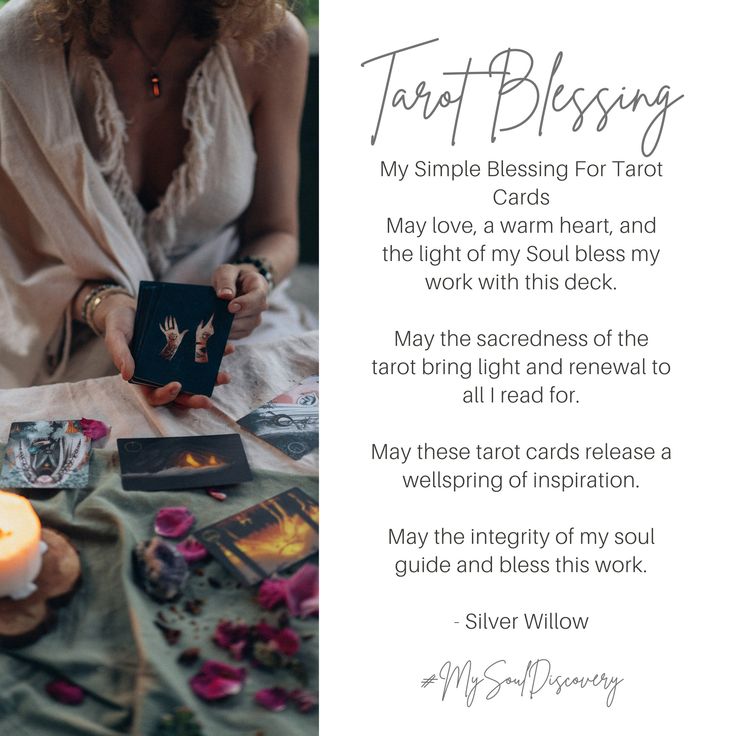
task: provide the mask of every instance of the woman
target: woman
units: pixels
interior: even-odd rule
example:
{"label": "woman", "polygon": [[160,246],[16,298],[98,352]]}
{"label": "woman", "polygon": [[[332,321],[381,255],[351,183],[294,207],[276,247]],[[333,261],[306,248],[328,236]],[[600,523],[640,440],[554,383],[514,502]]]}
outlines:
{"label": "woman", "polygon": [[[3,288],[0,310],[5,329],[0,332],[0,386],[6,387],[105,375],[114,366],[127,381],[135,368],[128,347],[132,334],[136,290],[140,280],[210,282],[234,316],[231,339],[247,336],[256,328],[266,307],[270,288],[288,274],[297,261],[298,134],[306,80],[307,44],[304,30],[279,0],[13,0],[0,14],[0,269]],[[180,383],[144,390],[153,405],[175,402],[190,407],[208,406],[207,398],[179,395]]]}

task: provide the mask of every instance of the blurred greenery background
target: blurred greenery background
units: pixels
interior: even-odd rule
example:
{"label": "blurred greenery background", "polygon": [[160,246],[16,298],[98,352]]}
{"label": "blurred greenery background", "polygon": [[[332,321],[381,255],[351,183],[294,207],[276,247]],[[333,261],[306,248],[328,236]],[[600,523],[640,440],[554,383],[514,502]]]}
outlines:
{"label": "blurred greenery background", "polygon": [[297,4],[295,10],[304,23],[306,27],[312,27],[318,25],[319,13],[319,0],[303,0],[303,2]]}

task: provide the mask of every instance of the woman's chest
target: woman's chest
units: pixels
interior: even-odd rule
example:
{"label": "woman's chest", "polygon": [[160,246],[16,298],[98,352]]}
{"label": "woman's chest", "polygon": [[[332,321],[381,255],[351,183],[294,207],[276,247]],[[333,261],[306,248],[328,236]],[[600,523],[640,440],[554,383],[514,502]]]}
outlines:
{"label": "woman's chest", "polygon": [[200,73],[199,65],[206,56],[206,49],[196,46],[181,50],[171,58],[161,70],[152,70],[138,55],[127,53],[128,49],[115,48],[110,58],[101,63],[109,82],[116,104],[126,123],[124,146],[124,159],[131,186],[144,209],[150,212],[163,199],[177,169],[184,161],[187,147],[191,134],[186,118],[187,97],[191,92],[192,75]]}
{"label": "woman's chest", "polygon": [[162,71],[160,96],[152,99],[145,66],[131,64],[128,71],[84,54],[70,57],[70,78],[74,103],[84,140],[134,236],[146,249],[158,272],[164,272],[168,264],[186,255],[193,247],[211,240],[243,213],[250,201],[255,181],[256,153],[249,118],[228,54],[223,45],[214,44],[189,75],[181,78]]}

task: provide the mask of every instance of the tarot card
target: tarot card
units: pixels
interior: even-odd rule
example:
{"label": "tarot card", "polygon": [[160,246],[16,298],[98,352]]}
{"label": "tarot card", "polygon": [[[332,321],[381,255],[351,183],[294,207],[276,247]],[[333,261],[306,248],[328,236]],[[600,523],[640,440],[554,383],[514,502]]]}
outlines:
{"label": "tarot card", "polygon": [[117,441],[121,467],[122,485],[125,490],[174,490],[229,485],[252,480],[252,476],[244,451],[241,437],[236,434],[159,438],[121,438]]}
{"label": "tarot card", "polygon": [[227,309],[228,302],[218,298],[212,287],[195,285],[149,282],[140,282],[133,337],[130,347],[135,363],[135,372],[131,382],[160,387],[172,381],[181,382],[183,393],[211,395],[214,387],[234,316]]}
{"label": "tarot card", "polygon": [[288,391],[281,394],[249,414],[238,420],[238,424],[291,457],[297,461],[319,445],[319,376],[310,376]]}
{"label": "tarot card", "polygon": [[134,337],[130,346],[131,352],[134,356],[138,354],[140,350],[140,344],[146,332],[144,328],[151,308],[151,302],[155,299],[159,292],[156,282],[140,282],[138,296],[134,326]]}
{"label": "tarot card", "polygon": [[79,489],[87,487],[89,480],[89,468],[91,441],[84,433],[80,422],[74,420],[16,421],[11,426],[3,466],[0,475],[0,485],[13,488],[58,489]]}
{"label": "tarot card", "polygon": [[272,574],[284,570],[319,550],[319,508],[317,503],[300,488],[292,488],[241,512],[195,532],[195,537],[228,569],[249,586],[255,584]]}

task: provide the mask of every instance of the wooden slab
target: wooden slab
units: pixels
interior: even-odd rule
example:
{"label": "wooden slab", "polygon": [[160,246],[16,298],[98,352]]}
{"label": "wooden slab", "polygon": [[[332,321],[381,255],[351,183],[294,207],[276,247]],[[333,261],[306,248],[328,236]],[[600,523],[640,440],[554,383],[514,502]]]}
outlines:
{"label": "wooden slab", "polygon": [[24,646],[35,641],[49,631],[56,619],[54,609],[70,600],[81,578],[81,566],[78,554],[66,537],[54,530],[42,528],[42,539],[49,546],[42,559],[42,568],[38,578],[34,581],[38,589],[30,596],[22,600],[15,601],[8,597],[0,598],[0,647],[13,647]]}

